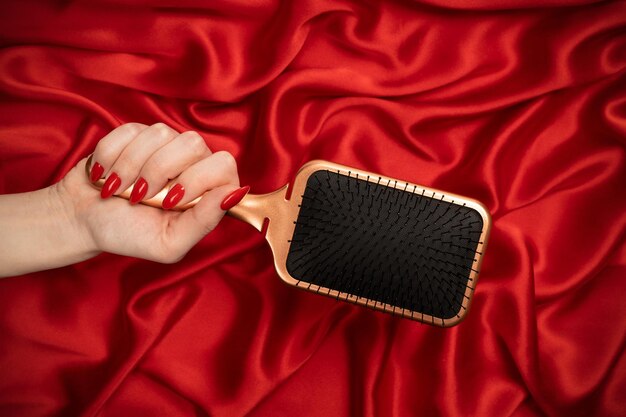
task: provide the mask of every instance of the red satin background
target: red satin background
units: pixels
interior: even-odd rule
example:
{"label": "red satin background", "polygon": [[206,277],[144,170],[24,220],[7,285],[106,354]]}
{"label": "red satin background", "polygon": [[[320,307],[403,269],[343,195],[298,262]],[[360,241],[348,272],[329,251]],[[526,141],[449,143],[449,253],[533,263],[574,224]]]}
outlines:
{"label": "red satin background", "polygon": [[0,416],[98,415],[103,416],[181,415],[248,416],[626,416],[626,160],[626,2],[548,1],[270,1],[35,1],[3,2],[0,8],[0,193],[34,190],[58,181],[108,131],[122,122],[165,122],[180,130],[198,130],[213,150],[227,149],[237,157],[242,182],[260,194],[286,184],[302,163],[318,157],[479,199],[487,205],[495,221],[472,308],[466,320],[455,328],[437,329],[283,286],[274,271],[271,254],[260,233],[228,217],[178,264],[164,265],[106,254],[77,265],[0,281]]}

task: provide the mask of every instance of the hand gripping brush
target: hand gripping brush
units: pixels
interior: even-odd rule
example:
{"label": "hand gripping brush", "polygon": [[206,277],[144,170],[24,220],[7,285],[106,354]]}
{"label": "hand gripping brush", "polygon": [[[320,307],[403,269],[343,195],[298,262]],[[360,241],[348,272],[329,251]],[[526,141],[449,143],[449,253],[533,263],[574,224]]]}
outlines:
{"label": "hand gripping brush", "polygon": [[[446,327],[459,323],[468,311],[476,283],[490,227],[490,217],[484,206],[475,200],[325,161],[318,160],[307,163],[298,171],[288,193],[289,183],[273,193],[261,195],[248,194],[226,213],[264,232],[273,253],[276,272],[285,283],[299,288],[430,324]],[[159,208],[169,189],[168,185],[153,198],[142,203]],[[199,198],[178,209],[184,210],[196,204]],[[129,199],[132,186],[119,196]],[[105,180],[101,180],[94,185],[101,188]],[[91,157],[86,166],[88,176],[91,163]]]}

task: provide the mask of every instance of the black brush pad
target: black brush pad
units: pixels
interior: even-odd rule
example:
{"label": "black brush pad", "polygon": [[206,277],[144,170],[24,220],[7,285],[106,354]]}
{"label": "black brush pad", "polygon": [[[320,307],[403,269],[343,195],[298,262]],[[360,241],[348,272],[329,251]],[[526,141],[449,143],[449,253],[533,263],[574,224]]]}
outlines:
{"label": "black brush pad", "polygon": [[464,205],[442,201],[442,197],[404,183],[342,174],[323,170],[309,176],[287,258],[287,271],[297,280],[395,306],[399,312],[405,309],[443,319],[451,318],[460,314],[467,286],[474,287],[469,277],[474,264],[476,249],[483,225],[482,217],[477,211]]}

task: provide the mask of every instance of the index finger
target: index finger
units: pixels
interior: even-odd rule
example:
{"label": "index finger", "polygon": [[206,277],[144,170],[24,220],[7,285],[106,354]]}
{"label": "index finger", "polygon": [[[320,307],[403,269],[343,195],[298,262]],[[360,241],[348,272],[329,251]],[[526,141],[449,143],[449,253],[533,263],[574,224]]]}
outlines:
{"label": "index finger", "polygon": [[114,163],[125,148],[132,140],[148,126],[140,123],[126,123],[114,129],[101,139],[96,146],[93,154],[92,163],[90,170],[90,179],[94,182],[101,178],[105,171],[112,167]]}

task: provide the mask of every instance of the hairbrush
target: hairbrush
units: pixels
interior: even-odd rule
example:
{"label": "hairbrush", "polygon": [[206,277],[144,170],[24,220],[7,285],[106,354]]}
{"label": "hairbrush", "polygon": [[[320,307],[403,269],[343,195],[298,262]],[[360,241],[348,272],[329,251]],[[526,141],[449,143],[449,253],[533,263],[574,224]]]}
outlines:
{"label": "hairbrush", "polygon": [[[302,166],[291,183],[271,193],[260,195],[248,194],[226,214],[248,223],[264,234],[273,252],[276,271],[285,283],[298,288],[430,324],[446,327],[459,323],[468,311],[477,280],[490,227],[490,216],[482,204],[472,199],[317,159]],[[141,202],[160,208],[170,184],[151,199]],[[192,207],[200,198],[177,208],[183,210]],[[131,187],[119,196],[129,198]],[[101,188],[104,181],[100,180],[94,185]],[[89,175],[90,159],[85,167]]]}

